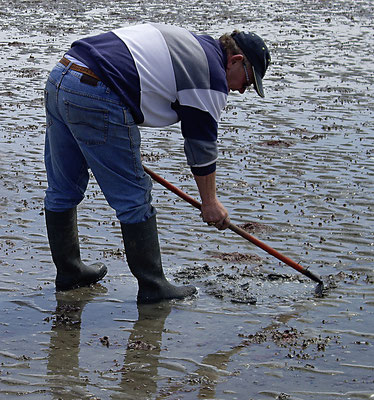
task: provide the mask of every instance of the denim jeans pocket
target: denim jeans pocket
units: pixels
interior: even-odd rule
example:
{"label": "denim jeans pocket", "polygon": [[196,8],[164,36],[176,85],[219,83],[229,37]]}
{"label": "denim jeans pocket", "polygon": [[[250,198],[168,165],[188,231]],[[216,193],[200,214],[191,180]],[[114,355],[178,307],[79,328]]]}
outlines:
{"label": "denim jeans pocket", "polygon": [[109,111],[104,109],[98,109],[81,106],[65,100],[65,108],[67,121],[68,125],[72,132],[72,133],[77,140],[83,142],[88,145],[101,145],[106,143],[108,134],[109,116]]}

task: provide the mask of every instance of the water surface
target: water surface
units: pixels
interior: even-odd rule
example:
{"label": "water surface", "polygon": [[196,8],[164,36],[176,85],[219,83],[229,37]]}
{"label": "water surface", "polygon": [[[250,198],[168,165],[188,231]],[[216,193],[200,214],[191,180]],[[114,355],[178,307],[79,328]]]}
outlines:
{"label": "water surface", "polygon": [[[373,6],[371,1],[261,1],[249,1],[187,2],[67,1],[40,1],[4,2],[0,4],[0,242],[0,398],[5,399],[243,399],[301,399],[306,400],[369,399],[374,397],[373,368],[374,245],[373,222],[374,161],[373,138]],[[273,61],[265,80],[266,99],[262,100],[253,92],[230,95],[219,131],[220,157],[217,172],[218,194],[236,224],[257,223],[254,235],[322,277],[329,289],[324,298],[314,297],[314,283],[229,231],[223,233],[203,225],[197,211],[155,183],[153,194],[158,218],[164,265],[167,277],[180,283],[191,282],[200,289],[197,299],[138,308],[135,301],[137,286],[125,263],[119,224],[93,178],[79,210],[79,227],[84,260],[104,260],[110,269],[105,281],[95,287],[56,295],[53,284],[55,271],[50,257],[44,224],[43,201],[46,179],[43,162],[44,121],[43,88],[49,71],[74,39],[126,25],[150,21],[171,23],[216,36],[236,28],[256,31],[268,42]],[[145,164],[194,197],[198,195],[183,154],[183,142],[178,126],[160,130],[143,129],[143,151]],[[238,302],[256,296],[257,304]]]}

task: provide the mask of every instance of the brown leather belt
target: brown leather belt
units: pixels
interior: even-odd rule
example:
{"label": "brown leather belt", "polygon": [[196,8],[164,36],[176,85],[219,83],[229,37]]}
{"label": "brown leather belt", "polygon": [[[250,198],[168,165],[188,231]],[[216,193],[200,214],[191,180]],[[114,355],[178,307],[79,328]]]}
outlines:
{"label": "brown leather belt", "polygon": [[[70,66],[70,69],[81,73],[89,76],[99,81],[101,80],[95,73],[88,68],[72,63]],[[67,58],[63,57],[59,62],[65,66],[67,66],[71,63],[70,62]]]}

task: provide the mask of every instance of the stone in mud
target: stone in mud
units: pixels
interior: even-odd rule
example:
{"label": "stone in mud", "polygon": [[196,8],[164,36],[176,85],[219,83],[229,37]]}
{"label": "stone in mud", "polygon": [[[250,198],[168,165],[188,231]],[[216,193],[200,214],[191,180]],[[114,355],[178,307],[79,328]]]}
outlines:
{"label": "stone in mud", "polygon": [[287,400],[291,398],[291,396],[285,393],[281,393],[277,396],[276,400]]}
{"label": "stone in mud", "polygon": [[109,342],[109,338],[106,336],[104,336],[100,338],[99,339],[102,345],[107,346],[105,347],[109,347],[110,343]]}

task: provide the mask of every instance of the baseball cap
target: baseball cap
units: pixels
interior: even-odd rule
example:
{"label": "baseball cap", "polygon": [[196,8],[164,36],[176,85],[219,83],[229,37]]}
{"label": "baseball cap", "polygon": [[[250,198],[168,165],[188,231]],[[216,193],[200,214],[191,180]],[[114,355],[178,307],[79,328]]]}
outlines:
{"label": "baseball cap", "polygon": [[254,85],[255,89],[259,96],[264,97],[264,93],[263,89],[262,80],[269,65],[271,60],[270,54],[268,49],[262,38],[252,32],[235,32],[231,35],[243,53],[251,64],[255,80]]}

